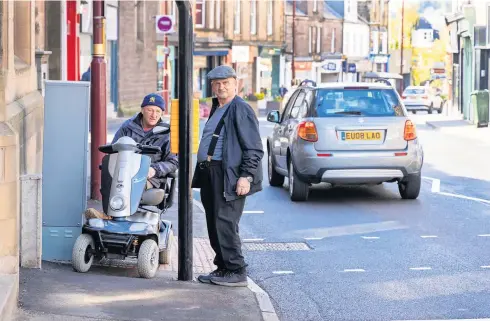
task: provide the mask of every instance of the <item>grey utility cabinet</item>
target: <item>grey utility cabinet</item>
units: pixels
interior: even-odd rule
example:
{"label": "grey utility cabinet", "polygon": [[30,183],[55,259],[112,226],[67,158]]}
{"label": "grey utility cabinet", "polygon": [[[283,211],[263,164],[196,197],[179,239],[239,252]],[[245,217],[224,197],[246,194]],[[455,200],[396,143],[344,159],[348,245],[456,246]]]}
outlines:
{"label": "grey utility cabinet", "polygon": [[42,259],[49,261],[70,261],[73,245],[81,231],[83,220],[83,213],[86,209],[87,199],[87,162],[88,134],[88,119],[90,103],[90,82],[60,81],[45,81],[45,88],[44,141],[43,157],[42,216]]}

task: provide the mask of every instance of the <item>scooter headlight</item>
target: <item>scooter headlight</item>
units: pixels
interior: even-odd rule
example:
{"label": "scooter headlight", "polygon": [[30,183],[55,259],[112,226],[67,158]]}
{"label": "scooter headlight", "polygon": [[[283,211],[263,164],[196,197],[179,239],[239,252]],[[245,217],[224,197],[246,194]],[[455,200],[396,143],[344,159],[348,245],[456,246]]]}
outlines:
{"label": "scooter headlight", "polygon": [[123,198],[120,196],[116,196],[112,197],[109,204],[112,210],[117,211],[124,209],[125,205],[124,198]]}

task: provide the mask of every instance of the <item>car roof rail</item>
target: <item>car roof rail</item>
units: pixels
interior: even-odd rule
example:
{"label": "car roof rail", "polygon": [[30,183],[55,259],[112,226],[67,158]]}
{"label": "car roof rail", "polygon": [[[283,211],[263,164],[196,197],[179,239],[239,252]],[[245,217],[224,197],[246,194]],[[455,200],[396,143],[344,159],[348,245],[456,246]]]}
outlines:
{"label": "car roof rail", "polygon": [[378,79],[374,82],[379,83],[383,83],[391,87],[393,85],[386,79]]}
{"label": "car roof rail", "polygon": [[307,85],[308,83],[312,83],[310,84],[314,87],[317,87],[317,83],[315,81],[307,79],[306,79],[302,81],[299,86],[300,87]]}

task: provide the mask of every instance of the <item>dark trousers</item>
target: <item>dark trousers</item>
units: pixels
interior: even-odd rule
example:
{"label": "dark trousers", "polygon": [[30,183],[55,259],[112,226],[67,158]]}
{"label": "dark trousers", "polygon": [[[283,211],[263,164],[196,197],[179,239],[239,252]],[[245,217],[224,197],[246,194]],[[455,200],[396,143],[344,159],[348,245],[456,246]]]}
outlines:
{"label": "dark trousers", "polygon": [[211,245],[216,254],[214,264],[219,268],[223,268],[234,271],[246,267],[241,248],[241,241],[239,235],[239,223],[245,204],[245,198],[231,201],[226,201],[224,197],[224,176],[222,166],[219,162],[212,162],[210,167],[200,170],[201,196],[201,200],[205,210],[208,233]]}

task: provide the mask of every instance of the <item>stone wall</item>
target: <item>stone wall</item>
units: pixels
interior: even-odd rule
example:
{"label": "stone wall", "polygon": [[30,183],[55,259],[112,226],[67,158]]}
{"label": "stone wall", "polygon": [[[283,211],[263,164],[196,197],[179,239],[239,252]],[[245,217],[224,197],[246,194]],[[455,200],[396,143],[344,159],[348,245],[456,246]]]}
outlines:
{"label": "stone wall", "polygon": [[156,36],[156,32],[154,26],[154,15],[159,12],[159,3],[154,1],[141,1],[143,19],[141,19],[142,32],[143,38],[139,40],[137,35],[138,23],[137,14],[138,10],[135,2],[127,1],[121,1],[119,4],[119,21],[124,22],[119,24],[119,49],[118,53],[119,71],[118,87],[119,89],[119,111],[124,114],[131,115],[139,111],[143,97],[149,93],[155,92],[157,88]]}

